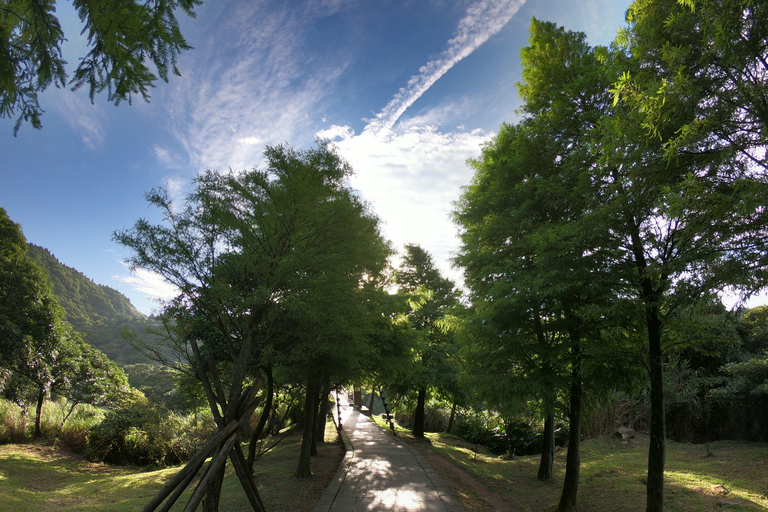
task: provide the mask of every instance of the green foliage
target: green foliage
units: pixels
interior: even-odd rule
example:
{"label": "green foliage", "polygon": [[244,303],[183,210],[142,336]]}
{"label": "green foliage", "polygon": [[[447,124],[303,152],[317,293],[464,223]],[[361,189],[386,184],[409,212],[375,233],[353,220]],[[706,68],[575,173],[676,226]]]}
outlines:
{"label": "green foliage", "polygon": [[16,402],[4,399],[0,399],[0,444],[13,443],[24,443],[27,439],[27,416],[24,410]]}
{"label": "green foliage", "polygon": [[131,387],[142,392],[151,403],[160,404],[169,410],[179,413],[191,412],[201,407],[204,401],[198,381],[190,382],[189,377],[168,367],[155,364],[139,363],[138,364],[126,365],[124,369],[129,379]]}
{"label": "green foliage", "polygon": [[90,430],[88,440],[87,455],[93,460],[119,464],[167,466],[183,462],[193,455],[215,431],[215,426],[210,419],[203,425],[195,426],[191,424],[192,418],[169,412],[157,404],[151,403],[140,392],[134,391],[129,394],[124,395],[119,406],[107,412],[102,421]]}
{"label": "green foliage", "polygon": [[459,294],[453,282],[441,276],[432,259],[431,255],[418,245],[406,244],[403,259],[400,266],[394,273],[394,282],[398,288],[398,294],[406,307],[403,317],[409,328],[407,334],[412,345],[410,361],[404,360],[399,375],[391,375],[386,381],[389,389],[400,395],[405,395],[410,392],[417,392],[418,396],[413,423],[414,436],[423,437],[425,426],[425,408],[428,392],[447,397],[459,397],[458,384],[459,362],[456,357],[456,329],[452,322],[446,321],[450,314],[460,309]]}
{"label": "green foliage", "polygon": [[[194,16],[193,8],[201,2],[197,0],[161,0],[148,3],[134,0],[109,1],[103,0],[74,0],[73,5],[83,25],[83,34],[87,35],[88,53],[81,58],[70,82],[75,90],[87,85],[92,102],[95,95],[107,90],[109,101],[117,104],[126,100],[130,103],[134,94],[140,94],[148,102],[150,89],[158,77],[167,82],[170,73],[178,74],[177,59],[181,51],[190,49],[179,30],[175,12],[178,8],[190,16]],[[30,121],[35,128],[41,128],[40,118],[43,112],[38,100],[38,94],[50,86],[64,87],[67,83],[66,61],[62,59],[61,46],[66,37],[56,16],[56,0],[12,0],[4,3],[0,15],[0,117],[18,116],[14,129],[15,135],[23,121]]]}
{"label": "green foliage", "polygon": [[51,283],[54,294],[66,313],[68,321],[77,329],[87,325],[102,324],[110,320],[119,320],[127,324],[133,322],[145,320],[145,316],[135,309],[127,298],[115,289],[102,285],[98,285],[77,270],[62,264],[46,249],[29,243],[28,250],[28,255],[47,275]]}
{"label": "green foliage", "polygon": [[[165,306],[163,327],[174,359],[154,351],[159,360],[200,379],[212,416],[221,429],[235,421],[241,431],[246,428],[257,405],[270,391],[267,382],[274,366],[286,365],[307,384],[303,444],[297,476],[308,477],[314,405],[322,389],[347,379],[363,366],[362,360],[375,351],[367,342],[376,323],[368,303],[370,287],[376,288],[391,250],[379,231],[379,221],[357,192],[348,186],[352,170],[327,141],[320,141],[310,150],[298,150],[282,144],[265,148],[266,167],[243,172],[217,173],[209,170],[197,177],[195,190],[181,206],[173,205],[168,190],[154,190],[147,194],[148,201],[160,210],[164,222],[154,225],[141,218],[130,230],[114,233],[115,241],[132,249],[131,266],[156,272],[178,288],[180,294]],[[222,474],[213,469],[217,476],[205,492],[211,508],[217,506]],[[252,482],[240,472],[241,483],[256,502]],[[224,464],[226,458],[218,458],[215,464]]]}

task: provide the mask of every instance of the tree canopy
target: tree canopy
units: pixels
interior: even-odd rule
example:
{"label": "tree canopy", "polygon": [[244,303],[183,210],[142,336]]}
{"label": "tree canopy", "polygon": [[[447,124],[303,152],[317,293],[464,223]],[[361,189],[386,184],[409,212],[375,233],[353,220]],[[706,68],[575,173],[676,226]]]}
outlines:
{"label": "tree canopy", "polygon": [[[390,248],[379,232],[378,220],[347,182],[352,170],[327,143],[320,142],[306,152],[281,145],[266,148],[266,168],[222,174],[208,170],[197,178],[195,190],[181,207],[172,204],[166,190],[154,190],[147,195],[149,202],[161,210],[165,221],[157,226],[140,219],[132,229],[115,233],[114,240],[134,250],[129,264],[157,272],[179,288],[179,296],[166,306],[189,362],[203,384],[219,433],[207,452],[201,452],[146,508],[153,511],[190,474],[196,474],[211,451],[217,453],[189,503],[203,503],[206,510],[217,510],[224,463],[230,457],[255,511],[263,508],[238,440],[257,404],[271,390],[261,372],[269,378],[272,365],[283,364],[307,371],[308,387],[316,386],[318,367],[361,341],[357,327],[364,303],[361,293],[365,283],[383,270]],[[308,390],[306,411],[311,429],[313,403]]]}
{"label": "tree canopy", "polygon": [[161,0],[150,2],[126,0],[117,3],[100,0],[76,0],[72,2],[88,39],[88,53],[81,58],[70,80],[62,54],[62,45],[66,39],[56,14],[56,0],[13,0],[3,3],[0,13],[0,117],[18,117],[14,129],[15,135],[23,122],[28,121],[36,128],[40,128],[43,111],[37,96],[51,85],[58,87],[70,85],[75,89],[87,87],[92,102],[96,94],[107,91],[109,101],[118,104],[123,101],[131,102],[134,94],[148,101],[150,97],[149,91],[158,77],[167,82],[170,73],[180,74],[177,65],[178,54],[190,48],[180,31],[175,10],[180,9],[188,15],[194,16],[193,8],[202,2],[198,0]]}
{"label": "tree canopy", "polygon": [[[504,328],[513,333],[540,322],[564,332],[572,353],[573,384],[570,393],[572,430],[588,339],[603,345],[609,339],[628,339],[614,332],[643,333],[650,377],[652,410],[648,481],[648,510],[663,510],[664,427],[663,363],[681,338],[670,333],[690,319],[691,312],[707,306],[715,293],[729,286],[749,292],[765,286],[765,185],[759,105],[765,98],[752,98],[742,107],[713,98],[713,83],[723,79],[724,98],[732,97],[738,87],[733,66],[742,66],[741,79],[752,94],[763,93],[747,78],[765,75],[760,51],[745,41],[728,50],[719,38],[754,37],[752,15],[761,8],[744,4],[719,18],[715,7],[706,2],[638,1],[629,9],[629,25],[619,43],[609,48],[590,48],[584,35],[533,20],[529,47],[522,49],[523,77],[520,88],[522,122],[504,128],[473,165],[477,175],[459,203],[456,218],[462,228],[462,250],[457,260],[465,268],[473,302],[497,336]],[[713,68],[697,60],[696,46],[680,43],[702,37],[698,29],[712,37],[703,46],[714,48],[721,63]],[[577,462],[575,479],[570,479],[570,459],[560,510],[576,506]],[[699,64],[697,73],[681,72],[681,55]],[[750,57],[728,59],[717,52],[750,50]],[[719,128],[705,129],[707,123],[717,111]],[[663,35],[670,26],[676,27],[673,35]]]}

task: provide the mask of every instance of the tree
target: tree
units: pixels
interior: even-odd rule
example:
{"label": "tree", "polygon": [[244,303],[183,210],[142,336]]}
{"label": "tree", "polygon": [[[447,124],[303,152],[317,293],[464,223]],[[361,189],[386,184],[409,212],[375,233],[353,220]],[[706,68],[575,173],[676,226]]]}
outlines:
{"label": "tree", "polygon": [[465,270],[465,278],[470,291],[471,317],[467,324],[471,332],[467,360],[474,368],[472,380],[484,399],[497,407],[509,409],[528,400],[541,399],[545,419],[544,442],[539,479],[551,479],[554,456],[554,416],[556,391],[562,388],[567,344],[566,335],[553,319],[553,312],[544,297],[534,291],[540,287],[540,270],[535,262],[536,254],[529,237],[548,218],[551,201],[548,189],[540,190],[542,180],[531,179],[543,175],[542,168],[547,166],[546,156],[536,162],[526,161],[526,155],[541,154],[543,147],[532,148],[534,141],[526,136],[527,126],[503,125],[497,137],[486,145],[480,159],[469,161],[476,173],[456,206],[454,218],[461,230],[462,247],[455,261]]}
{"label": "tree", "polygon": [[67,357],[71,362],[71,370],[66,379],[62,379],[52,384],[52,390],[68,399],[69,410],[61,423],[65,423],[77,406],[83,403],[104,406],[109,406],[117,402],[120,395],[126,391],[129,387],[128,379],[123,370],[100,351],[90,346],[79,337],[73,337],[71,352]]}
{"label": "tree", "polygon": [[265,388],[265,381],[257,374],[289,355],[300,339],[306,348],[326,350],[325,340],[318,328],[355,319],[342,317],[342,311],[356,309],[348,305],[368,273],[375,274],[387,249],[378,231],[378,220],[347,183],[352,170],[327,143],[320,142],[313,148],[302,152],[283,145],[266,148],[267,167],[246,172],[222,174],[209,171],[196,178],[196,189],[180,209],[172,204],[166,190],[152,190],[147,199],[164,213],[164,224],[154,225],[140,219],[131,230],[114,233],[115,240],[132,249],[131,266],[155,271],[179,288],[179,296],[165,309],[175,320],[173,327],[181,330],[178,336],[202,384],[219,430],[210,443],[183,468],[144,509],[154,511],[167,497],[171,504],[195,474],[200,471],[207,456],[214,456],[186,507],[194,510],[205,497],[204,510],[217,510],[225,461],[229,456],[255,511],[264,510],[238,440],[260,400],[257,393]]}
{"label": "tree", "polygon": [[634,106],[642,111],[641,124],[648,134],[662,141],[669,157],[673,159],[682,153],[692,153],[712,159],[715,155],[724,160],[742,160],[766,170],[768,158],[762,149],[766,142],[768,119],[768,92],[765,87],[768,68],[766,53],[768,2],[743,0],[636,0],[627,11],[628,26],[619,34],[618,43],[644,66],[625,69],[614,90],[617,100]]}
{"label": "tree", "polygon": [[[33,394],[36,402],[35,437],[41,437],[41,414],[44,400],[56,379],[67,372],[57,361],[60,339],[71,331],[63,323],[63,314],[50,289],[50,285],[42,271],[26,255],[26,241],[19,225],[10,220],[5,210],[0,207],[0,366],[4,380],[11,380],[3,383],[16,401],[24,404],[29,403],[28,393]],[[61,363],[69,363],[64,357]]]}
{"label": "tree", "polygon": [[26,241],[19,225],[11,220],[4,209],[0,208],[0,365],[8,371],[17,371],[23,366],[18,358],[27,343],[45,343],[53,337],[53,327],[60,318],[61,313],[43,273],[26,255]]}
{"label": "tree", "polygon": [[765,208],[766,178],[761,146],[765,144],[765,39],[760,14],[764,15],[765,3],[637,1],[628,10],[629,27],[620,39],[622,77],[615,80],[615,104],[603,141],[611,184],[606,190],[607,201],[601,215],[616,238],[617,258],[615,268],[638,305],[643,305],[648,343],[652,409],[646,510],[656,512],[664,509],[665,421],[662,364],[665,354],[664,328],[670,318],[729,285],[748,294],[766,285]]}
{"label": "tree", "polygon": [[417,389],[417,403],[415,411],[413,433],[415,437],[424,437],[424,418],[427,393],[430,388],[447,389],[456,378],[457,373],[449,359],[454,344],[453,333],[441,322],[450,310],[458,305],[458,294],[452,281],[441,276],[428,252],[416,244],[406,244],[402,263],[396,272],[394,280],[398,287],[398,292],[406,297],[410,306],[407,316],[416,338],[413,372],[406,379],[406,386]]}
{"label": "tree", "polygon": [[149,100],[149,89],[159,77],[167,82],[170,72],[178,75],[177,58],[181,51],[190,49],[179,29],[175,11],[179,8],[188,15],[194,17],[193,7],[202,3],[198,0],[160,0],[149,2],[126,0],[117,3],[92,0],[74,0],[73,5],[88,36],[88,53],[81,59],[70,81],[65,69],[67,62],[63,60],[61,46],[65,38],[57,16],[55,0],[13,0],[4,3],[0,11],[0,117],[18,116],[14,129],[15,135],[23,121],[28,121],[36,128],[40,128],[42,111],[37,95],[52,85],[63,87],[69,83],[75,90],[87,85],[92,102],[96,93],[107,91],[109,101],[118,104],[123,101],[131,102],[133,94],[140,94],[145,100]]}

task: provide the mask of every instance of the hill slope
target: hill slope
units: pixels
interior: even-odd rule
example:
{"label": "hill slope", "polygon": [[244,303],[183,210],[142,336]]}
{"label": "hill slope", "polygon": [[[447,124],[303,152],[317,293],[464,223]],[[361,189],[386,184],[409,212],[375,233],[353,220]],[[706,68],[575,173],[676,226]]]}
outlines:
{"label": "hill slope", "polygon": [[120,364],[146,362],[146,358],[132,348],[121,336],[121,330],[126,329],[142,332],[147,321],[147,317],[137,310],[123,294],[107,286],[97,284],[75,269],[62,264],[46,249],[29,243],[28,255],[49,276],[55,296],[65,311],[67,319],[77,331],[85,333],[87,342],[102,351],[111,359]]}

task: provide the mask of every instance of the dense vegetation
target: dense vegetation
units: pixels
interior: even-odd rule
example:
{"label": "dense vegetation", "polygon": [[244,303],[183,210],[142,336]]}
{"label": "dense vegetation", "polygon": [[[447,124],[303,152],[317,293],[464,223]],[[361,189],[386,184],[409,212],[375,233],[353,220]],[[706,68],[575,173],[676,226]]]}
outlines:
{"label": "dense vegetation", "polygon": [[51,284],[54,296],[63,309],[66,319],[76,331],[84,333],[86,342],[105,353],[111,360],[123,365],[134,363],[146,362],[148,360],[130,346],[121,333],[126,329],[141,332],[148,319],[134,307],[126,297],[115,289],[95,283],[80,272],[59,262],[48,250],[29,243],[28,255],[46,274]]}

